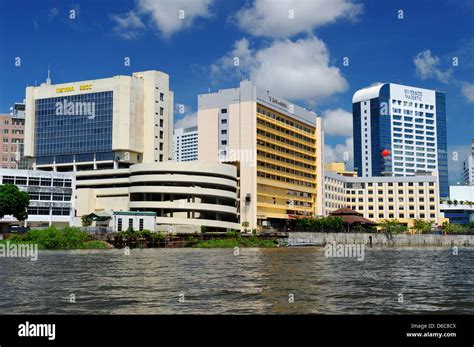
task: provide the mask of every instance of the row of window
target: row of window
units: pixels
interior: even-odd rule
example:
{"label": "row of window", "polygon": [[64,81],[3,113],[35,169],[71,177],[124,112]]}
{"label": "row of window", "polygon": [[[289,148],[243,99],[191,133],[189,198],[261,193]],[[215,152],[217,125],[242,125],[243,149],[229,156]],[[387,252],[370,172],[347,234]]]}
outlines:
{"label": "row of window", "polygon": [[2,180],[3,184],[11,184],[29,186],[44,186],[51,187],[49,186],[58,187],[72,187],[72,180],[70,179],[55,178],[41,177],[32,177],[10,176],[3,176]]}

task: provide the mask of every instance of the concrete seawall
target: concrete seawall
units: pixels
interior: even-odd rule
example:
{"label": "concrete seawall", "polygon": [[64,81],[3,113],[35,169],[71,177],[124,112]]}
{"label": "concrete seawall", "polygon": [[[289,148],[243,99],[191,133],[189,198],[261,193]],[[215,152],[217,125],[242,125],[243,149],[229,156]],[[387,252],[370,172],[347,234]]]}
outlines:
{"label": "concrete seawall", "polygon": [[334,241],[337,243],[351,243],[362,244],[378,246],[445,246],[449,247],[456,246],[474,246],[474,235],[448,235],[418,234],[410,235],[402,234],[389,237],[385,234],[379,233],[328,233],[306,232],[290,232],[287,240],[282,240],[282,244],[295,245],[306,245],[323,246]]}

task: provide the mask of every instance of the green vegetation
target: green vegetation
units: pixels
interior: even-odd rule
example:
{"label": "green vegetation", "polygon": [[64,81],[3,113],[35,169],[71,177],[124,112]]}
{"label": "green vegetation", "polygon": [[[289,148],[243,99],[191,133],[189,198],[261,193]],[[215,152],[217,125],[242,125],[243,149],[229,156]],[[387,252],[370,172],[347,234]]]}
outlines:
{"label": "green vegetation", "polygon": [[382,232],[383,231],[390,234],[397,234],[405,232],[408,230],[407,226],[401,224],[398,220],[394,219],[389,219],[391,220],[383,220],[380,224]]}
{"label": "green vegetation", "polygon": [[297,218],[296,225],[298,229],[302,228],[303,229],[311,230],[320,231],[334,232],[343,231],[343,227],[344,223],[341,217],[327,216],[329,217],[313,218]]}
{"label": "green vegetation", "polygon": [[10,241],[12,243],[19,243],[38,244],[39,249],[57,250],[61,249],[65,250],[74,249],[107,249],[109,246],[104,242],[96,240],[90,240],[89,235],[78,228],[70,227],[66,227],[62,229],[58,229],[53,226],[48,228],[36,230],[31,230],[24,234],[12,235],[6,240],[2,242]]}
{"label": "green vegetation", "polygon": [[464,225],[456,224],[451,224],[447,222],[443,223],[443,232],[447,234],[468,235],[474,234],[474,223],[472,222],[468,224]]}
{"label": "green vegetation", "polygon": [[83,215],[81,218],[81,222],[83,227],[87,227],[92,225],[92,221],[93,220],[89,219],[88,215]]}
{"label": "green vegetation", "polygon": [[427,233],[432,233],[432,229],[434,224],[434,222],[432,221],[421,219],[416,219],[413,224],[412,230],[413,229],[416,233],[429,234]]}
{"label": "green vegetation", "polygon": [[0,185],[0,218],[2,218],[6,215],[10,215],[14,216],[17,220],[22,221],[28,217],[27,208],[29,205],[29,197],[27,192],[20,191],[16,185],[10,184],[6,184],[4,185]]}
{"label": "green vegetation", "polygon": [[267,240],[261,239],[254,236],[250,237],[243,237],[220,239],[212,239],[204,241],[199,241],[192,246],[198,248],[223,248],[246,247],[258,247],[271,248],[279,246],[276,240]]}
{"label": "green vegetation", "polygon": [[165,235],[161,233],[152,232],[152,231],[146,229],[142,230],[133,230],[133,228],[129,228],[128,230],[114,233],[113,234],[115,238],[130,239],[149,239],[158,241],[159,240],[163,240],[165,239]]}

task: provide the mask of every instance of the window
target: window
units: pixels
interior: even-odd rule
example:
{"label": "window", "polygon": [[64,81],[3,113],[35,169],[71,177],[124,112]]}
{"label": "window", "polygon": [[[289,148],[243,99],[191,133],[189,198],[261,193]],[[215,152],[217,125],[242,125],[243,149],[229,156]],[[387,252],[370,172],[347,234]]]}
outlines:
{"label": "window", "polygon": [[143,230],[144,228],[144,220],[145,219],[141,218],[139,220],[139,230]]}
{"label": "window", "polygon": [[164,108],[162,107],[160,107],[160,116],[163,116],[164,114]]}
{"label": "window", "polygon": [[130,218],[128,220],[128,226],[129,230],[131,227],[133,230],[133,220],[134,219]]}
{"label": "window", "polygon": [[221,119],[221,124],[227,124],[227,119]]}
{"label": "window", "polygon": [[117,223],[117,231],[122,231],[122,218],[118,218]]}
{"label": "window", "polygon": [[221,109],[221,113],[223,114],[227,114],[227,109]]}
{"label": "window", "polygon": [[160,101],[164,101],[164,93],[160,93]]}
{"label": "window", "polygon": [[164,122],[163,119],[160,119],[160,127],[163,127]]}
{"label": "window", "polygon": [[221,134],[223,135],[227,134],[227,130],[226,129],[222,129],[224,130],[221,130]]}

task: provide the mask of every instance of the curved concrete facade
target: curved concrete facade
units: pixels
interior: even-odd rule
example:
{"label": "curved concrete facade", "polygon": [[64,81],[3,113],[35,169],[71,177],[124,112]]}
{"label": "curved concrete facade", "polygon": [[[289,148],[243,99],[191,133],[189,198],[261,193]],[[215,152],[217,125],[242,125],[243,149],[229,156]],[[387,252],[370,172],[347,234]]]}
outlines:
{"label": "curved concrete facade", "polygon": [[157,224],[204,226],[209,229],[239,229],[237,203],[237,168],[232,165],[213,163],[191,162],[164,162],[162,163],[138,164],[132,166],[128,169],[99,171],[89,171],[77,172],[78,183],[77,190],[78,216],[96,211],[107,210],[152,211],[157,213]]}

